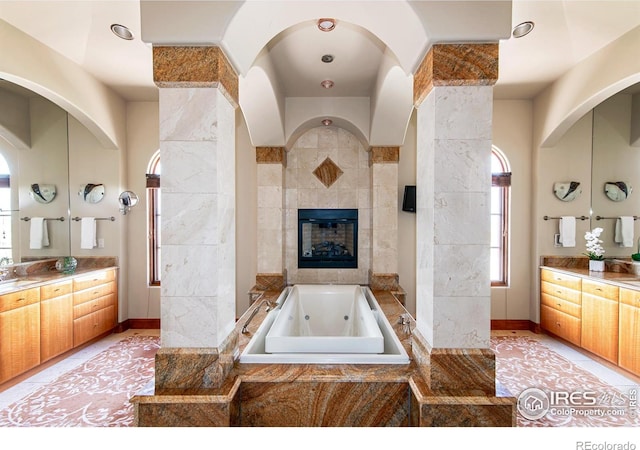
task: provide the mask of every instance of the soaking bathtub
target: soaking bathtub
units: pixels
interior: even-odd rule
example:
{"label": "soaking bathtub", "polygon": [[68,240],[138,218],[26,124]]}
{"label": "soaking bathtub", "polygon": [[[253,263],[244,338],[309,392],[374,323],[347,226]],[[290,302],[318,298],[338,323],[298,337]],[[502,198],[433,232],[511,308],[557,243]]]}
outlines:
{"label": "soaking bathtub", "polygon": [[409,357],[369,288],[356,285],[296,285],[285,289],[277,301],[277,307],[269,312],[239,358],[240,363],[317,363],[372,364],[409,364]]}

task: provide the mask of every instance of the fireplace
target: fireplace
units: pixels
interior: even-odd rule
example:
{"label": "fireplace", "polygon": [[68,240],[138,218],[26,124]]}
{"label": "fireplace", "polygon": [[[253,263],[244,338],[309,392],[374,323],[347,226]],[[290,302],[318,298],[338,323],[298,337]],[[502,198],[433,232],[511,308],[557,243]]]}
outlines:
{"label": "fireplace", "polygon": [[357,268],[358,228],[358,209],[298,209],[298,268]]}

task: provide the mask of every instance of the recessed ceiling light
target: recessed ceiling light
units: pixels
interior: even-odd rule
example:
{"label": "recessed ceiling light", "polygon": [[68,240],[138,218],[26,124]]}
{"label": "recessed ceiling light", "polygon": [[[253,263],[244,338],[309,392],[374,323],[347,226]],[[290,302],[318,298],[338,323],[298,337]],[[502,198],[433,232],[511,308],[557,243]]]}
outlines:
{"label": "recessed ceiling light", "polygon": [[333,62],[334,58],[334,56],[329,54],[326,54],[321,57],[321,61],[324,63],[329,63]]}
{"label": "recessed ceiling light", "polygon": [[328,126],[332,124],[332,120],[327,118],[326,118],[322,120],[322,124],[326,126]]}
{"label": "recessed ceiling light", "polygon": [[514,28],[512,32],[512,36],[515,38],[519,38],[524,36],[530,33],[534,28],[534,22],[528,21],[526,21],[519,24],[515,27]]}
{"label": "recessed ceiling light", "polygon": [[129,40],[133,40],[134,36],[132,32],[125,26],[118,24],[112,24],[110,28],[113,33],[117,36],[122,39]]}
{"label": "recessed ceiling light", "polygon": [[330,80],[325,80],[321,82],[321,86],[325,88],[325,89],[329,89],[333,87],[334,86],[334,82]]}
{"label": "recessed ceiling light", "polygon": [[335,19],[329,18],[322,18],[318,20],[317,25],[320,30],[326,32],[332,31],[335,27]]}

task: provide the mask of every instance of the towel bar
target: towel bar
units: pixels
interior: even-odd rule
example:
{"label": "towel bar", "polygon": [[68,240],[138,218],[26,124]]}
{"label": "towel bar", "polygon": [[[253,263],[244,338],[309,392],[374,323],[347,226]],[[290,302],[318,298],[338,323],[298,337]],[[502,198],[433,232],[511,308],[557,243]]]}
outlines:
{"label": "towel bar", "polygon": [[[101,218],[95,218],[95,220],[104,220],[115,221],[115,217],[113,216],[109,217]],[[80,217],[75,217],[70,220],[76,221],[80,221],[83,219]]]}
{"label": "towel bar", "polygon": [[[560,219],[563,217],[552,217],[546,215],[542,218],[545,220],[556,219]],[[583,215],[584,216],[576,216],[576,219],[582,220],[586,220],[590,219],[588,217]]]}
{"label": "towel bar", "polygon": [[[610,217],[596,216],[596,220],[611,219],[617,219],[620,217]],[[640,219],[640,217],[636,216],[633,216],[634,221]]]}
{"label": "towel bar", "polygon": [[[44,220],[49,220],[64,221],[65,219],[64,217],[60,217],[58,218],[44,218]],[[24,217],[19,220],[28,221],[32,220],[31,219],[31,217]]]}

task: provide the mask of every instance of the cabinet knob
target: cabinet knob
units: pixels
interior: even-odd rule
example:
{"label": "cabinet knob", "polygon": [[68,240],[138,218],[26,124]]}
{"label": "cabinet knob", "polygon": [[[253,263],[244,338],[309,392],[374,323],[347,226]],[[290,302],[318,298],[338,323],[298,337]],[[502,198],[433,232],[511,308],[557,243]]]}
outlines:
{"label": "cabinet knob", "polygon": [[559,303],[557,303],[557,307],[560,308],[561,308],[561,304]]}
{"label": "cabinet knob", "polygon": [[556,325],[559,327],[561,327],[561,323],[560,322],[556,322]]}

